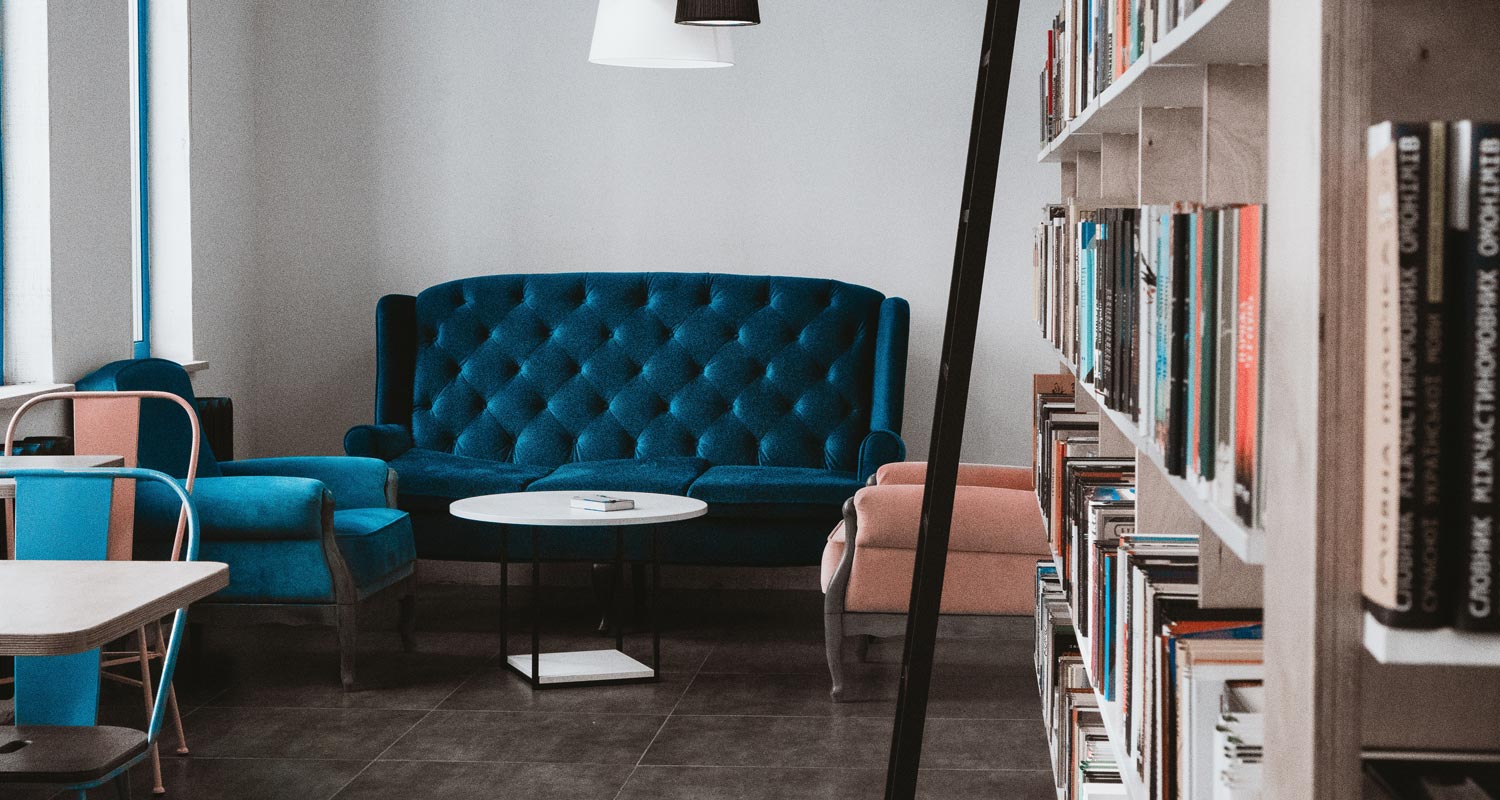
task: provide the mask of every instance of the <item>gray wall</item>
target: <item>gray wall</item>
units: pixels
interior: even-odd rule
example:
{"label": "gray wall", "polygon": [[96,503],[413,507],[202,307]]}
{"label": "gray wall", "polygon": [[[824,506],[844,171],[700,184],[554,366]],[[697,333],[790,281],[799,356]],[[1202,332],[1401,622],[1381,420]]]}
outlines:
{"label": "gray wall", "polygon": [[[738,64],[729,70],[657,71],[601,67],[587,63],[595,0],[260,0],[249,21],[220,3],[198,3],[194,15],[195,121],[206,115],[199,87],[249,104],[252,114],[208,98],[227,118],[195,123],[195,226],[216,232],[196,249],[200,274],[234,262],[232,277],[211,278],[235,297],[231,328],[241,344],[199,348],[213,362],[216,348],[251,347],[236,397],[247,447],[260,455],[338,451],[344,429],[372,417],[373,307],[381,293],[408,292],[460,276],[510,271],[681,270],[825,276],[863,284],[909,299],[913,312],[906,432],[914,457],[925,457],[969,127],[984,0],[915,3],[892,0],[763,1],[763,26],[734,32]],[[1055,168],[1035,164],[1035,80],[1053,0],[1026,0],[1016,64],[966,457],[1020,463],[1027,459],[1029,373],[1055,365],[1029,317],[1031,232],[1041,204],[1056,194]],[[254,40],[224,53],[205,37],[231,38],[237,29]],[[236,154],[253,128],[253,181]],[[202,77],[211,65],[236,77]]]}

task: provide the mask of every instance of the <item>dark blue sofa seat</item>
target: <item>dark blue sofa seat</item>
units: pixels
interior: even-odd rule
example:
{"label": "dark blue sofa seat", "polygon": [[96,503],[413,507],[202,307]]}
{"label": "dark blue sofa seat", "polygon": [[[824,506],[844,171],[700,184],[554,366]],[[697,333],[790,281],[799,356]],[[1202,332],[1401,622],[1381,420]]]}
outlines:
{"label": "dark blue sofa seat", "polygon": [[[348,454],[384,459],[399,475],[399,507],[411,513],[420,557],[491,561],[501,553],[497,528],[456,519],[446,512],[451,501],[476,494],[552,490],[645,491],[684,494],[709,502],[710,515],[665,531],[662,557],[671,563],[817,565],[828,530],[840,520],[841,506],[881,464],[905,457],[901,428],[909,311],[906,302],[863,287],[825,279],[677,273],[571,273],[475,277],[434,286],[417,296],[387,295],[377,305],[376,424],[354,427],[344,439]],[[613,534],[586,528],[548,539],[547,558],[592,560],[612,553]],[[529,558],[529,536],[513,537],[511,558]]]}

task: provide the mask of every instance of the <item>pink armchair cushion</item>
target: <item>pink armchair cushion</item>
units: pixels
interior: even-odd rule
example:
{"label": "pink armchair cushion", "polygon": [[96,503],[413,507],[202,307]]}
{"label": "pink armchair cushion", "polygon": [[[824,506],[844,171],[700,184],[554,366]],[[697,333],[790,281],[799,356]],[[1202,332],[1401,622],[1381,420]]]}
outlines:
{"label": "pink armchair cushion", "polygon": [[[940,611],[945,614],[1027,615],[1034,612],[1034,579],[1037,557],[1029,555],[965,552],[949,552]],[[852,569],[845,597],[844,611],[852,612],[904,613],[908,610],[915,557],[914,550],[860,547]],[[830,542],[824,558],[825,588],[835,566],[844,546],[842,542]]]}
{"label": "pink armchair cushion", "polygon": [[[982,486],[1030,491],[1034,489],[1032,470],[1028,467],[1022,467],[980,464],[960,464],[957,483],[962,486]],[[879,468],[876,474],[876,485],[903,484],[924,484],[926,475],[926,462],[890,462]]]}
{"label": "pink armchair cushion", "polygon": [[[1030,491],[960,485],[957,489],[949,547],[950,552],[979,552],[1045,556],[1048,551],[1038,506],[1034,495]],[[898,485],[865,487],[854,496],[858,548],[875,547],[916,550],[924,486]]]}

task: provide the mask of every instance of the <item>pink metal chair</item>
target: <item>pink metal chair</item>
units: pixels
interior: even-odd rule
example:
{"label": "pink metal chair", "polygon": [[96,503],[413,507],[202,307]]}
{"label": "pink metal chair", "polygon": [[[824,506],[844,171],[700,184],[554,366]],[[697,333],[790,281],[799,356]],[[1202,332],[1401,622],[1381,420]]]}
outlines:
{"label": "pink metal chair", "polygon": [[[72,400],[74,453],[86,455],[120,455],[126,468],[137,467],[140,438],[141,404],[149,399],[170,401],[184,410],[192,430],[185,491],[191,495],[200,450],[201,432],[195,409],[175,393],[155,391],[71,391],[42,394],[22,404],[12,416],[5,433],[3,453],[13,452],[17,429],[26,412],[43,403]],[[148,716],[152,712],[151,662],[165,660],[168,644],[158,620],[149,627],[154,634],[154,643],[145,626],[137,631],[137,648],[132,651],[105,651],[101,663],[101,676],[112,681],[141,688]],[[108,560],[131,560],[134,555],[134,480],[117,478],[112,495],[107,550]],[[177,753],[184,755],[189,752],[174,686],[168,686],[167,701],[178,742]],[[5,500],[8,539],[6,557],[14,557],[16,532],[14,499]],[[179,517],[169,559],[181,559],[188,512],[185,506]],[[159,747],[152,742],[153,793],[164,794]],[[108,668],[133,664],[138,664],[140,678],[111,672]]]}

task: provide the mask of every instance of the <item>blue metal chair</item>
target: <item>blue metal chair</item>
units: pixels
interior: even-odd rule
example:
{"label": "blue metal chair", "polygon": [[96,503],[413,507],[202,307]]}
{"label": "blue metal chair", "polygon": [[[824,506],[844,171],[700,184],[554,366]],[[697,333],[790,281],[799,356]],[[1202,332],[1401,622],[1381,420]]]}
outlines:
{"label": "blue metal chair", "polygon": [[[186,619],[185,608],[175,614],[146,731],[97,724],[101,655],[98,649],[72,655],[15,658],[15,726],[0,727],[0,783],[65,784],[82,799],[88,789],[113,782],[120,798],[129,798],[128,769],[149,756],[161,729]],[[16,478],[16,559],[21,560],[106,560],[112,496],[116,479],[159,482],[168,486],[182,504],[187,520],[182,560],[192,561],[198,558],[200,530],[198,514],[189,495],[177,481],[158,471],[135,468],[104,468],[84,470],[0,470],[0,477]]]}

